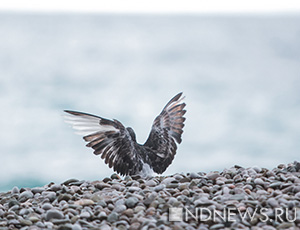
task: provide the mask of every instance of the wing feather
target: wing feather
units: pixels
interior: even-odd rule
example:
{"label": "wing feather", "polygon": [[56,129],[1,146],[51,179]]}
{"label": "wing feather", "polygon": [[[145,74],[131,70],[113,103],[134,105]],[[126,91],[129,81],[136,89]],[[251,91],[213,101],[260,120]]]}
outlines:
{"label": "wing feather", "polygon": [[122,123],[116,120],[110,120],[90,114],[80,112],[65,110],[66,114],[65,119],[67,123],[71,124],[74,129],[81,135],[83,135],[83,139],[88,142],[86,146],[94,149],[94,154],[100,156],[109,167],[115,169],[113,170],[123,175],[130,175],[137,174],[140,170],[141,172],[142,164],[141,158],[137,151],[137,144],[131,137],[127,129],[122,124]]}
{"label": "wing feather", "polygon": [[183,101],[184,98],[181,92],[170,100],[163,109],[161,113],[156,117],[153,123],[151,131],[147,140],[143,146],[150,151],[149,157],[151,164],[151,166],[156,173],[163,173],[166,169],[172,162],[176,153],[177,148],[176,141],[179,145],[182,141],[181,137],[183,132],[185,117],[183,117],[186,112],[184,109],[186,105]]}

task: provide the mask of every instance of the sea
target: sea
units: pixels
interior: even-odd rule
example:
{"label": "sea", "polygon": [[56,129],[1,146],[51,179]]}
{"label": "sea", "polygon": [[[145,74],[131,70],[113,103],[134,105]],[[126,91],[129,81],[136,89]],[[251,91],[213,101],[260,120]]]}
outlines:
{"label": "sea", "polygon": [[109,14],[3,12],[0,16],[0,191],[6,191],[16,186],[20,188],[42,186],[51,182],[61,183],[70,178],[93,181],[109,177],[113,172],[99,156],[94,155],[92,149],[87,148],[81,136],[76,135],[68,124],[64,123],[63,110],[67,109],[95,114],[108,119],[117,119],[126,126],[134,129],[139,143],[143,144],[147,138],[154,119],[170,99],[179,92],[184,92],[187,111],[182,143],[178,147],[177,153],[173,162],[163,175],[179,173],[219,171],[237,165],[244,167],[256,166],[269,169],[300,160],[300,14],[237,14],[233,15],[203,14]]}

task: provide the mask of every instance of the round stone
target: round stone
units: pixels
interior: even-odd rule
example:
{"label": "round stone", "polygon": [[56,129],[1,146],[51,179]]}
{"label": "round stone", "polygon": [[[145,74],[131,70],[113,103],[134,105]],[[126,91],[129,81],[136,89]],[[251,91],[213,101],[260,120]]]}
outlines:
{"label": "round stone", "polygon": [[81,199],[76,201],[73,203],[76,205],[86,206],[95,204],[94,203],[94,201],[89,199]]}
{"label": "round stone", "polygon": [[46,212],[46,217],[44,218],[48,221],[52,219],[63,219],[64,217],[63,213],[60,211],[56,209],[51,209]]}
{"label": "round stone", "polygon": [[113,211],[114,212],[112,212],[108,215],[107,220],[108,222],[112,223],[117,221],[119,217],[119,214]]}
{"label": "round stone", "polygon": [[274,198],[272,198],[274,197],[270,198],[267,200],[267,204],[268,204],[273,208],[278,208],[279,206],[279,205],[278,201]]}
{"label": "round stone", "polygon": [[79,180],[77,179],[69,179],[64,182],[63,183],[64,185],[68,185],[72,183],[79,182]]}
{"label": "round stone", "polygon": [[128,189],[129,192],[133,193],[141,190],[141,188],[134,186],[130,187]]}
{"label": "round stone", "polygon": [[166,187],[164,184],[159,184],[159,185],[154,187],[154,191],[158,192],[162,190]]}
{"label": "round stone", "polygon": [[148,180],[150,181],[146,181],[145,184],[146,186],[153,187],[157,185],[157,183],[153,180]]}
{"label": "round stone", "polygon": [[260,178],[256,178],[254,181],[255,184],[259,185],[264,186],[265,182]]}
{"label": "round stone", "polygon": [[111,179],[121,179],[119,175],[115,173],[111,175]]}
{"label": "round stone", "polygon": [[8,206],[10,208],[16,205],[20,205],[20,201],[19,203],[16,199],[13,199],[9,201]]}
{"label": "round stone", "polygon": [[206,175],[206,177],[210,180],[216,180],[216,178],[217,178],[221,175],[219,173],[215,172],[211,172]]}
{"label": "round stone", "polygon": [[85,211],[84,211],[80,214],[80,218],[86,218],[87,219],[91,217],[91,214],[89,212]]}
{"label": "round stone", "polygon": [[126,206],[121,204],[122,205],[115,206],[114,211],[118,213],[122,213],[123,212],[127,209]]}
{"label": "round stone", "polygon": [[41,194],[45,196],[45,198],[48,198],[50,202],[53,202],[56,198],[56,193],[52,191],[45,191]]}
{"label": "round stone", "polygon": [[192,179],[196,179],[201,178],[199,174],[194,172],[193,171],[190,175],[191,180]]}
{"label": "round stone", "polygon": [[69,194],[60,194],[57,199],[58,201],[59,202],[63,200],[66,201],[68,201],[73,197]]}
{"label": "round stone", "polygon": [[34,187],[36,188],[32,188],[31,190],[34,194],[39,193],[41,193],[46,190],[42,187]]}
{"label": "round stone", "polygon": [[11,192],[14,194],[18,194],[20,192],[18,187],[16,186],[14,186]]}
{"label": "round stone", "polygon": [[99,219],[102,220],[107,218],[107,214],[103,211],[101,211],[98,216]]}
{"label": "round stone", "polygon": [[51,190],[55,192],[56,192],[62,189],[62,186],[59,184],[55,184],[51,186],[50,189]]}
{"label": "round stone", "polygon": [[134,197],[128,197],[130,198],[126,199],[125,204],[128,208],[132,208],[136,206],[135,205],[139,202],[138,198]]}
{"label": "round stone", "polygon": [[24,202],[29,199],[32,198],[33,198],[33,193],[30,191],[25,191],[21,193],[19,197],[20,202]]}
{"label": "round stone", "polygon": [[42,205],[42,209],[47,210],[54,208],[53,207],[50,203],[46,203]]}

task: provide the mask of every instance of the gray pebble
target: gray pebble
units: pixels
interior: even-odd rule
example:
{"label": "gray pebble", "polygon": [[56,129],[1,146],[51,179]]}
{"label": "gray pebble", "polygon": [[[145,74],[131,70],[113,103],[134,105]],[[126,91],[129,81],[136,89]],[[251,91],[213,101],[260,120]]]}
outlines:
{"label": "gray pebble", "polygon": [[201,178],[199,174],[194,172],[193,171],[190,175],[191,180],[192,179],[196,179]]}
{"label": "gray pebble", "polygon": [[20,201],[19,203],[16,199],[11,199],[8,204],[8,207],[11,208],[14,206],[19,206],[20,205]]}
{"label": "gray pebble", "polygon": [[19,211],[19,215],[24,216],[24,215],[28,215],[30,212],[31,211],[27,208],[23,208]]}
{"label": "gray pebble", "polygon": [[64,182],[63,183],[64,185],[68,185],[72,183],[79,182],[79,180],[77,179],[69,179]]}
{"label": "gray pebble", "polygon": [[130,187],[128,189],[129,192],[133,193],[141,190],[141,188],[134,186]]}
{"label": "gray pebble", "polygon": [[64,217],[63,213],[60,211],[56,209],[51,209],[46,212],[46,217],[44,218],[48,221],[52,219],[63,219]]}
{"label": "gray pebble", "polygon": [[57,198],[58,202],[63,201],[61,200],[68,201],[73,197],[69,194],[60,194]]}
{"label": "gray pebble", "polygon": [[274,182],[270,184],[269,187],[272,188],[280,188],[280,187],[282,183],[283,182]]}
{"label": "gray pebble", "polygon": [[271,197],[273,198],[269,198],[267,202],[272,208],[278,208],[279,207],[279,203],[278,202],[275,198]]}
{"label": "gray pebble", "polygon": [[41,192],[45,191],[45,188],[41,187],[34,187],[36,188],[32,188],[31,190],[34,194],[39,193],[43,193]]}
{"label": "gray pebble", "polygon": [[32,198],[33,198],[33,193],[30,191],[26,191],[22,192],[19,196],[19,198],[20,202],[24,202],[29,199]]}
{"label": "gray pebble", "polygon": [[215,180],[220,176],[219,173],[213,172],[211,172],[207,174],[206,177],[210,180]]}
{"label": "gray pebble", "polygon": [[264,186],[265,184],[265,182],[260,178],[256,178],[254,181],[255,184]]}
{"label": "gray pebble", "polygon": [[145,184],[146,186],[153,187],[157,185],[157,183],[153,180],[148,180],[150,181],[146,181]]}
{"label": "gray pebble", "polygon": [[31,226],[33,224],[32,221],[26,219],[20,218],[19,217],[19,221],[21,225],[26,226]]}
{"label": "gray pebble", "polygon": [[209,229],[211,230],[220,229],[224,229],[224,224],[216,224],[212,225]]}
{"label": "gray pebble", "polygon": [[108,224],[104,223],[105,224],[102,224],[98,227],[101,227],[98,229],[105,230],[111,230],[112,229]]}
{"label": "gray pebble", "polygon": [[41,195],[43,195],[47,198],[48,198],[50,202],[54,201],[56,198],[56,193],[52,191],[45,191],[41,193],[43,194]]}
{"label": "gray pebble", "polygon": [[138,198],[134,197],[128,197],[130,198],[126,199],[125,204],[128,208],[132,208],[135,207],[135,206],[138,202],[139,201]]}
{"label": "gray pebble", "polygon": [[18,194],[20,192],[18,187],[16,186],[14,186],[12,190],[12,194]]}
{"label": "gray pebble", "polygon": [[103,211],[101,211],[98,216],[99,219],[102,220],[107,218],[107,214]]}
{"label": "gray pebble", "polygon": [[72,226],[72,230],[82,230],[81,226],[79,224],[75,224]]}
{"label": "gray pebble", "polygon": [[87,219],[91,217],[91,214],[89,212],[85,211],[84,211],[80,214],[80,218],[86,218]]}
{"label": "gray pebble", "polygon": [[154,191],[158,192],[159,191],[163,190],[166,186],[164,184],[160,184],[154,187]]}
{"label": "gray pebble", "polygon": [[46,203],[42,205],[42,209],[47,210],[54,208],[53,207],[50,203]]}
{"label": "gray pebble", "polygon": [[123,212],[127,209],[125,205],[117,205],[119,206],[115,206],[114,211],[118,213],[122,213]]}
{"label": "gray pebble", "polygon": [[119,216],[119,214],[115,212],[111,212],[107,217],[107,221],[111,223],[116,222],[118,220]]}
{"label": "gray pebble", "polygon": [[55,192],[59,191],[60,189],[61,191],[62,186],[59,184],[55,184],[51,186],[50,189],[51,190]]}
{"label": "gray pebble", "polygon": [[253,166],[253,169],[257,172],[255,173],[260,173],[262,170],[262,168],[258,166]]}

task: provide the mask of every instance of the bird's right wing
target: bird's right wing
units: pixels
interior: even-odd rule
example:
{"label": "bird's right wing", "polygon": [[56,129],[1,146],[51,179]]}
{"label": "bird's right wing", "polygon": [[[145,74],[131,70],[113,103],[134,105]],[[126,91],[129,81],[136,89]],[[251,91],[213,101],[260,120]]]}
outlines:
{"label": "bird's right wing", "polygon": [[177,147],[175,141],[179,144],[182,140],[181,137],[183,130],[185,118],[183,117],[186,112],[183,108],[187,105],[182,102],[184,98],[181,92],[170,100],[159,115],[156,118],[152,126],[152,129],[148,138],[144,145],[145,147],[149,149],[151,153],[149,156],[151,162],[151,166],[156,173],[163,173],[173,160],[176,153]]}
{"label": "bird's right wing", "polygon": [[100,156],[111,169],[112,166],[114,170],[122,175],[133,175],[142,170],[142,163],[140,157],[136,151],[136,142],[131,137],[126,128],[118,120],[110,120],[86,113],[65,110],[66,114],[65,117],[65,121],[70,124],[76,130],[78,134],[82,135],[84,140],[89,143],[86,146],[94,149],[94,154]]}

